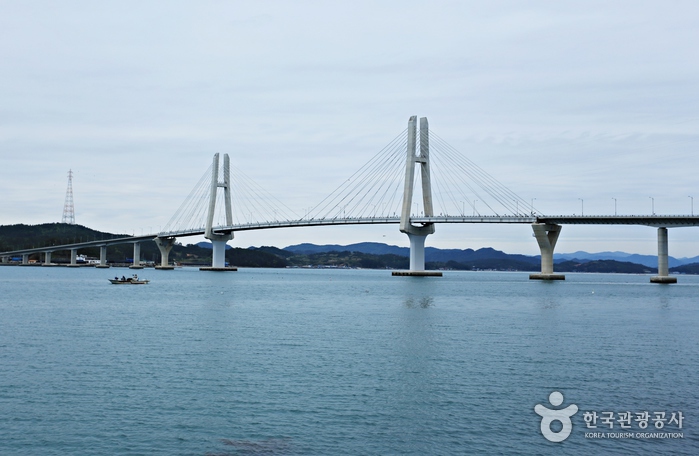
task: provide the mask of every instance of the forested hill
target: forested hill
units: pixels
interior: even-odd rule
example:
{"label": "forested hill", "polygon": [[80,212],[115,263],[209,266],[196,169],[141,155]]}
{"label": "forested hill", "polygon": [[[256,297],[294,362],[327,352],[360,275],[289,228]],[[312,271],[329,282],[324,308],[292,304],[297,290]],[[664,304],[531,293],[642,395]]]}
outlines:
{"label": "forested hill", "polygon": [[81,225],[58,223],[48,223],[36,225],[27,225],[23,224],[7,225],[0,226],[0,251],[7,251],[42,247],[54,245],[62,245],[74,243],[108,239],[129,236],[128,234],[115,234],[97,231]]}
{"label": "forested hill", "polygon": [[[130,236],[126,234],[115,234],[97,231],[83,226],[60,223],[50,223],[37,225],[27,225],[23,224],[0,226],[0,251],[7,251],[50,246],[109,239]],[[226,251],[226,259],[230,264],[243,267],[284,267],[288,264],[284,259],[269,253],[240,248],[231,248]],[[183,245],[178,242],[170,253],[169,260],[185,265],[211,265],[212,250],[195,245]],[[107,247],[107,259],[109,263],[131,263],[133,259],[133,244],[122,244]],[[160,261],[160,253],[155,242],[141,242],[141,261],[156,263]],[[52,252],[52,261],[57,263],[68,262],[70,253],[66,250]],[[99,247],[79,249],[79,253],[91,258],[99,258]],[[40,254],[34,254],[29,259],[41,261]]]}

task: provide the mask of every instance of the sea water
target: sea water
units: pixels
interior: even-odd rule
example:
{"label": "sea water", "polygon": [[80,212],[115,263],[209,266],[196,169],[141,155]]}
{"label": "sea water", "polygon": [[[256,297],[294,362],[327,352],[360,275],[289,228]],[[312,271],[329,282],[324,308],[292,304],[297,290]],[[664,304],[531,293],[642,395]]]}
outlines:
{"label": "sea water", "polygon": [[[149,285],[111,285],[107,278],[132,274],[128,269],[1,267],[0,272],[0,454],[45,455],[358,455],[495,454],[699,454],[699,277],[681,276],[675,285],[650,284],[648,275],[567,274],[564,282],[529,281],[527,273],[445,272],[442,278],[391,277],[390,271],[363,270],[241,269],[237,272],[203,272],[185,267],[172,271],[138,270]],[[559,443],[549,441],[542,432],[565,433],[564,419],[542,427],[543,417],[534,411],[536,404],[570,414],[569,436]],[[552,392],[562,394],[562,404],[551,404]],[[643,412],[650,413],[643,427]]]}

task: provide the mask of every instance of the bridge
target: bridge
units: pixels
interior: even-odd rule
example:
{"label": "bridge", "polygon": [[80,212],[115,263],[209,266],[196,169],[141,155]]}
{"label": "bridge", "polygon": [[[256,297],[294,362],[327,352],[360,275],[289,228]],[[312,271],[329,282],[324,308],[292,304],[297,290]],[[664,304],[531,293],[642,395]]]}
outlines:
{"label": "bridge", "polygon": [[424,247],[426,237],[434,233],[437,225],[449,223],[494,224],[530,224],[541,253],[541,273],[530,274],[530,279],[561,280],[566,276],[554,273],[553,252],[563,225],[642,225],[656,228],[658,236],[658,275],[650,278],[653,283],[673,283],[677,280],[668,273],[668,228],[699,226],[699,216],[670,216],[654,215],[608,216],[598,215],[576,216],[539,214],[531,202],[526,201],[430,131],[427,119],[414,116],[409,119],[408,127],[368,162],[319,203],[300,217],[283,203],[238,170],[232,181],[229,157],[225,153],[221,164],[219,154],[215,154],[211,165],[163,230],[159,233],[4,252],[0,252],[3,263],[11,257],[21,255],[23,263],[28,263],[29,254],[44,254],[44,265],[51,265],[51,252],[66,250],[71,252],[71,265],[76,266],[77,250],[88,247],[100,247],[100,267],[108,267],[106,259],[107,246],[132,243],[134,247],[134,269],[140,265],[140,243],[147,241],[155,241],[161,253],[160,269],[170,269],[169,254],[177,238],[202,235],[213,243],[212,265],[202,270],[236,270],[225,265],[225,248],[236,232],[242,231],[300,227],[349,225],[395,224],[408,236],[410,244],[410,266],[408,271],[395,271],[393,275],[438,276],[442,272],[425,270]]}

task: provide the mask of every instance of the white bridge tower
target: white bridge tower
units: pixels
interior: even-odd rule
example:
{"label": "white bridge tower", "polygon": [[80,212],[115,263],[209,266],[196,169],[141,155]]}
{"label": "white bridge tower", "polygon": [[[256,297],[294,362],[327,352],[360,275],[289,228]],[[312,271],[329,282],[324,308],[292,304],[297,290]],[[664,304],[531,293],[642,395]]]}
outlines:
{"label": "white bridge tower", "polygon": [[421,177],[423,206],[423,217],[433,217],[433,211],[429,159],[429,131],[427,117],[420,118],[420,131],[419,138],[420,148],[419,155],[416,154],[417,132],[417,117],[413,116],[409,118],[408,130],[407,153],[403,200],[399,230],[408,235],[410,242],[410,266],[409,271],[395,271],[392,275],[441,276],[442,272],[434,271],[425,271],[425,262],[424,245],[427,235],[435,233],[434,223],[424,223],[419,226],[412,225],[410,221],[410,211],[412,207],[413,192],[416,163],[418,163]]}
{"label": "white bridge tower", "polygon": [[213,229],[214,216],[219,188],[223,189],[224,197],[225,225],[229,226],[233,224],[232,218],[232,214],[229,158],[228,154],[224,154],[223,159],[223,179],[219,181],[219,154],[215,153],[213,160],[212,173],[209,200],[209,205],[205,229],[205,238],[209,239],[213,245],[212,258],[212,266],[199,269],[204,270],[238,270],[234,267],[227,267],[225,263],[226,242],[233,239],[233,233],[215,233]]}

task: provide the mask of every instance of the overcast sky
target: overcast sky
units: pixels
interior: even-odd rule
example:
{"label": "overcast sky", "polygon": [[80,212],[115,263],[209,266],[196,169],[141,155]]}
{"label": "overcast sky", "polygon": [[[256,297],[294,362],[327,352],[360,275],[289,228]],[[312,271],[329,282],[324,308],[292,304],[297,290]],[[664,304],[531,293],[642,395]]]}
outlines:
{"label": "overcast sky", "polygon": [[[76,223],[103,231],[142,234],[164,227],[208,167],[215,152],[229,153],[233,165],[299,213],[320,201],[404,129],[410,115],[427,116],[432,130],[523,198],[544,214],[592,214],[614,214],[614,197],[620,214],[660,214],[690,214],[693,195],[699,213],[697,184],[699,133],[699,60],[697,56],[699,4],[695,1],[485,1],[361,1],[347,2],[295,1],[82,1],[0,1],[0,190],[0,224],[60,222],[69,172],[72,168]],[[230,245],[287,245],[305,242],[346,244],[368,240],[408,246],[407,237],[392,226],[300,229],[239,233]],[[656,254],[656,229],[646,227],[564,226],[556,252],[617,250]],[[539,254],[529,226],[439,226],[426,245],[445,248],[492,247],[512,253]],[[699,255],[699,228],[670,229],[670,255],[681,257]]]}

